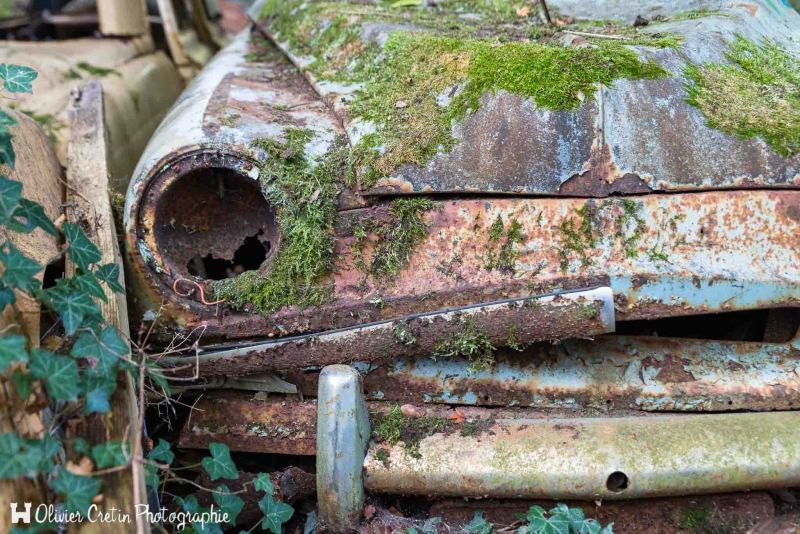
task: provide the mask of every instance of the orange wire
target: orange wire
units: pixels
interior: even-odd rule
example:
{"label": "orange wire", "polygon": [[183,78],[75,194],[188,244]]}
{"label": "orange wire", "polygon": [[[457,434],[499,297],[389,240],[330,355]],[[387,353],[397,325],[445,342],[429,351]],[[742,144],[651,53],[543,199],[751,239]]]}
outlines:
{"label": "orange wire", "polygon": [[205,300],[204,288],[200,284],[195,281],[189,279],[183,278],[176,278],[173,284],[172,288],[174,293],[182,297],[186,297],[191,296],[192,292],[185,293],[185,294],[178,291],[177,287],[178,283],[183,281],[188,282],[192,284],[199,290],[201,303],[205,305],[213,305],[220,304],[226,301],[223,299],[211,302]]}

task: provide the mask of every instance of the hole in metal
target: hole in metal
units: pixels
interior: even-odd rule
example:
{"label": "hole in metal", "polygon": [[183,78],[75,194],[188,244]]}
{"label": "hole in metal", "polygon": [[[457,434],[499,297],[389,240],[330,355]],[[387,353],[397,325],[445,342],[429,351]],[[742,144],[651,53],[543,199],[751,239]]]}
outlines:
{"label": "hole in metal", "polygon": [[624,490],[628,487],[629,482],[628,478],[624,473],[619,471],[615,471],[609,475],[606,482],[606,486],[609,491],[616,492],[620,492]]}
{"label": "hole in metal", "polygon": [[261,191],[259,182],[233,169],[216,167],[198,167],[171,179],[161,194],[153,197],[156,207],[153,228],[155,242],[162,261],[173,276],[191,276],[207,280],[218,280],[233,277],[246,271],[258,270],[278,248],[280,237],[274,209],[268,204]]}

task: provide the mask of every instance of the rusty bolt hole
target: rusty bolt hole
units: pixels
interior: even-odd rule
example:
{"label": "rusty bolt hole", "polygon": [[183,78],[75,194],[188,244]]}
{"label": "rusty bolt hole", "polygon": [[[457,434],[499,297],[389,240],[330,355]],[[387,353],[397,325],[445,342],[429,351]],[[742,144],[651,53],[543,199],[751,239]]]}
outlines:
{"label": "rusty bolt hole", "polygon": [[232,169],[212,167],[194,168],[173,180],[156,200],[155,239],[159,253],[172,274],[178,276],[191,276],[209,280],[226,279],[246,271],[258,269],[277,249],[280,237],[274,210],[263,196],[258,181]]}
{"label": "rusty bolt hole", "polygon": [[629,483],[628,477],[624,473],[619,471],[615,471],[609,475],[606,482],[606,486],[608,490],[616,493],[621,492],[627,488]]}

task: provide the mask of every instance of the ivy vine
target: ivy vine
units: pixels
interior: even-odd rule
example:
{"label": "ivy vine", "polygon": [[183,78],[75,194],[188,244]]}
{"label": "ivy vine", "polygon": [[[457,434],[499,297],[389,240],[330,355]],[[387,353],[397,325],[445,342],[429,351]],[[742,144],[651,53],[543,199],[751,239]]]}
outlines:
{"label": "ivy vine", "polygon": [[[23,197],[23,184],[0,173],[0,226],[9,237],[16,233],[44,232],[59,245],[60,256],[75,265],[74,274],[59,278],[47,288],[36,278],[46,267],[18,250],[11,238],[0,244],[0,312],[15,304],[20,294],[33,298],[58,319],[42,348],[33,346],[23,334],[21,324],[10,324],[0,331],[0,380],[11,383],[23,409],[45,406],[43,432],[35,436],[11,432],[0,432],[0,480],[35,479],[50,491],[46,497],[62,513],[86,514],[102,490],[102,474],[129,468],[132,462],[142,463],[147,485],[154,491],[170,480],[184,481],[171,466],[176,457],[168,442],[161,440],[146,454],[138,458],[125,441],[111,440],[91,446],[83,438],[66,435],[70,420],[109,412],[120,374],[127,372],[136,377],[145,375],[169,396],[169,386],[155,363],[141,349],[132,354],[130,340],[103,318],[98,302],[107,300],[104,286],[113,292],[124,293],[117,263],[101,264],[102,253],[79,226],[70,222],[55,223],[46,214],[41,205]],[[279,534],[282,526],[294,514],[291,506],[275,499],[271,478],[262,472],[250,484],[264,494],[258,505],[264,516],[250,530],[258,527]],[[240,475],[226,445],[212,442],[209,456],[200,463],[212,482],[238,480]],[[30,67],[0,63],[0,91],[7,93],[32,93],[37,72]],[[245,502],[237,495],[247,490],[231,491],[224,482],[213,488],[200,488],[211,493],[219,514],[227,514],[228,524],[233,526]],[[0,164],[13,169],[17,163],[11,136],[17,120],[0,109]],[[213,523],[193,523],[183,528],[182,533],[221,533],[224,525]],[[193,495],[174,499],[186,512],[198,514],[205,511]],[[44,523],[12,527],[13,534],[57,529],[55,524]],[[142,389],[137,402],[145,402]],[[136,511],[121,511],[133,516]],[[38,400],[44,394],[46,403]]]}

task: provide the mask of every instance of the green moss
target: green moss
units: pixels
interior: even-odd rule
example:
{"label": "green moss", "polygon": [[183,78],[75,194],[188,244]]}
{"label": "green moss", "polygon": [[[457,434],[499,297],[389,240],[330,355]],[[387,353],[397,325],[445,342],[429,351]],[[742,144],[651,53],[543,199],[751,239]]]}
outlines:
{"label": "green moss", "polygon": [[386,468],[390,467],[389,457],[390,459],[390,453],[388,449],[380,448],[375,452],[375,456],[376,460],[380,461]]}
{"label": "green moss", "polygon": [[779,154],[785,157],[800,153],[800,62],[775,43],[766,40],[756,44],[738,35],[729,45],[726,55],[731,64],[706,64],[699,66],[688,66],[684,73],[687,79],[688,102],[701,110],[710,126],[742,139],[761,137]]}
{"label": "green moss", "polygon": [[596,242],[594,234],[592,220],[596,211],[592,203],[586,203],[580,208],[574,210],[579,218],[579,223],[571,217],[562,221],[559,227],[561,235],[559,253],[561,260],[560,265],[562,271],[566,272],[568,267],[571,256],[576,255],[580,258],[581,265],[586,266],[591,264],[590,250],[595,246]]}
{"label": "green moss", "polygon": [[234,113],[230,113],[224,115],[220,117],[219,121],[223,126],[230,127],[235,127],[238,121],[242,117],[238,114]]}
{"label": "green moss", "polygon": [[603,207],[612,206],[616,204],[620,206],[622,210],[622,214],[619,220],[619,226],[616,234],[621,240],[624,248],[625,256],[629,258],[634,258],[638,257],[638,245],[645,228],[645,224],[639,213],[642,204],[630,199],[623,199],[618,201],[606,201]]}
{"label": "green moss", "polygon": [[417,416],[407,416],[403,414],[400,406],[395,405],[385,414],[373,414],[373,433],[381,441],[393,446],[402,441],[405,446],[406,453],[415,458],[420,458],[419,445],[421,440],[433,434],[452,430],[454,426],[453,422],[444,417],[423,415]]}
{"label": "green moss", "polygon": [[707,507],[691,507],[683,510],[679,523],[679,527],[685,529],[692,531],[697,531],[697,529],[705,525],[712,514],[710,509]]}
{"label": "green moss", "polygon": [[409,259],[414,247],[422,241],[427,235],[428,229],[423,220],[423,214],[434,206],[429,199],[422,197],[400,199],[393,201],[390,209],[392,214],[396,219],[396,224],[388,227],[384,226],[385,231],[382,233],[380,242],[371,260],[371,273],[378,279],[394,278],[405,265]]}
{"label": "green moss", "polygon": [[411,330],[407,324],[401,321],[399,321],[394,324],[392,332],[393,339],[399,344],[406,345],[414,345],[417,341]]}
{"label": "green moss", "polygon": [[[375,131],[361,138],[353,149],[363,186],[369,186],[405,164],[423,165],[436,153],[453,146],[452,126],[477,110],[484,93],[510,92],[534,100],[538,107],[556,110],[573,110],[594,93],[598,84],[610,85],[618,78],[643,79],[664,76],[664,70],[653,62],[643,60],[625,45],[675,46],[675,41],[626,28],[627,41],[596,39],[591,47],[563,47],[556,40],[557,29],[532,24],[533,18],[518,18],[512,5],[503,2],[504,8],[482,2],[447,2],[435,8],[392,9],[386,6],[349,3],[286,1],[271,0],[264,8],[271,29],[296,55],[312,55],[317,59],[307,67],[319,78],[360,85],[348,107],[351,116],[373,124]],[[367,21],[408,26],[392,33],[382,46],[361,40],[361,28]],[[479,14],[478,19],[458,17],[466,12]]]}
{"label": "green moss", "polygon": [[284,306],[296,305],[300,306],[319,305],[328,300],[331,292],[331,283],[325,279],[333,267],[335,201],[339,182],[348,169],[349,153],[344,139],[339,139],[327,153],[316,162],[305,155],[304,146],[311,136],[306,130],[293,129],[285,131],[285,142],[270,140],[259,141],[254,144],[267,154],[260,173],[262,188],[269,203],[277,208],[277,219],[281,229],[282,237],[276,257],[258,271],[248,271],[232,279],[211,282],[211,288],[215,295],[235,307],[253,306],[255,310],[265,314],[271,313]]}
{"label": "green moss", "polygon": [[[371,220],[352,228],[354,239],[350,246],[355,266],[380,281],[392,280],[407,263],[414,249],[428,235],[428,228],[423,219],[426,212],[433,208],[433,203],[425,197],[411,197],[394,200],[390,207],[391,219],[379,222]],[[377,244],[370,258],[365,257],[364,252],[370,234],[376,236]]]}
{"label": "green moss", "polygon": [[475,324],[471,318],[463,316],[457,319],[457,328],[450,338],[437,344],[434,349],[434,358],[464,358],[469,361],[468,371],[477,372],[493,369],[495,362],[494,351],[496,350],[487,334]]}
{"label": "green moss", "polygon": [[511,219],[510,223],[503,239],[504,230],[505,228],[502,220],[499,216],[490,228],[488,238],[490,245],[487,253],[485,267],[488,271],[497,270],[511,275],[515,271],[516,261],[520,255],[520,251],[515,249],[515,245],[522,243],[524,240],[521,230],[521,224],[515,219]]}

